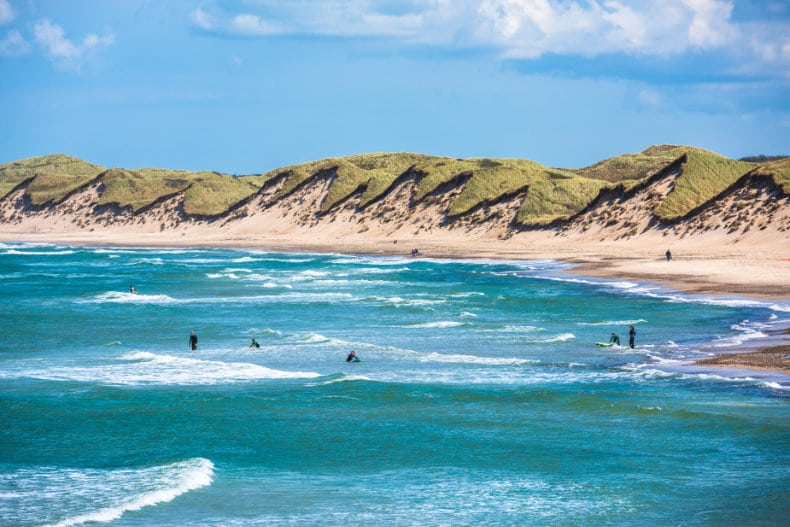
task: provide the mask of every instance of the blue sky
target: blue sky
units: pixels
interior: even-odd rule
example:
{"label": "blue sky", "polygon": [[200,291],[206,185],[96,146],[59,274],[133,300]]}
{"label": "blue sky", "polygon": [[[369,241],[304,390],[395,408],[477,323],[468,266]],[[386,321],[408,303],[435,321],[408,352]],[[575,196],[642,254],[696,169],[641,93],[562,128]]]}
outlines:
{"label": "blue sky", "polygon": [[707,148],[733,158],[756,154],[790,154],[790,3],[786,0],[562,0],[170,0],[0,0],[0,163],[51,153],[66,153],[100,165],[130,168],[156,167],[249,174],[316,159],[360,153],[406,151],[454,157],[516,157],[558,167],[583,167],[610,156],[642,150],[653,144],[686,144]]}

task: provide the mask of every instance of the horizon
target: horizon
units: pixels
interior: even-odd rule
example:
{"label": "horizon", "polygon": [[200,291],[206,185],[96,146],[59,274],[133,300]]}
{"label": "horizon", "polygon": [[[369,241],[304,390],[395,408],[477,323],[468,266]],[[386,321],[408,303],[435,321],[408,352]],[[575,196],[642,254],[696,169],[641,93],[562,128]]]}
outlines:
{"label": "horizon", "polygon": [[297,2],[219,0],[169,2],[84,0],[77,6],[53,0],[0,0],[0,113],[9,136],[0,144],[2,162],[60,153],[107,167],[151,167],[248,175],[315,160],[359,154],[407,152],[463,159],[476,157],[529,159],[550,167],[581,168],[613,156],[642,151],[652,145],[673,144],[703,148],[734,159],[762,155],[786,155],[790,142],[790,6],[785,2],[698,0],[635,2],[466,0],[450,3],[427,0],[301,0]]}

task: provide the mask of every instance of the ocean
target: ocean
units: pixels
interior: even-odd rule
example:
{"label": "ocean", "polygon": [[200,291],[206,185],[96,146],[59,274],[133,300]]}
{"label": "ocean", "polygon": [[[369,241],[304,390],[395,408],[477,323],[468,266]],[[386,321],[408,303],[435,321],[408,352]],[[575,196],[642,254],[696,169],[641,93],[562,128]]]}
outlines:
{"label": "ocean", "polygon": [[[777,373],[695,367],[694,359],[768,342],[790,323],[790,303],[685,294],[645,283],[587,278],[567,272],[569,265],[551,261],[493,261],[316,254],[286,254],[248,250],[87,247],[0,243],[0,524],[4,526],[627,526],[788,525],[790,508],[790,377]],[[616,331],[624,346],[596,347]],[[627,347],[629,325],[636,326],[636,348]],[[190,330],[198,334],[198,349],[188,348]],[[362,361],[345,362],[352,349]]]}

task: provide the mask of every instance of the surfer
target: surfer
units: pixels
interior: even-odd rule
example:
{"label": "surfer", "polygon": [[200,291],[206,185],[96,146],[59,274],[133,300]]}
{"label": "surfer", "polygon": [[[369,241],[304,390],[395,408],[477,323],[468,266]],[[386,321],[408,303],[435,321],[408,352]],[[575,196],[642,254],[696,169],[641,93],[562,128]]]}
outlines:
{"label": "surfer", "polygon": [[134,285],[130,285],[130,294],[137,294],[138,292]]}
{"label": "surfer", "polygon": [[191,333],[189,339],[189,344],[191,348],[191,350],[196,351],[197,349],[198,342],[198,338],[194,331],[191,331]]}
{"label": "surfer", "polygon": [[346,359],[346,362],[359,362],[360,360],[356,355],[355,351],[352,350],[348,355]]}
{"label": "surfer", "polygon": [[635,346],[635,337],[636,333],[635,329],[633,325],[630,325],[629,330],[629,345],[632,350]]}
{"label": "surfer", "polygon": [[260,348],[260,346],[258,342],[253,338],[251,340],[250,348]]}
{"label": "surfer", "polygon": [[617,336],[615,332],[613,332],[612,331],[611,336],[609,343],[612,344],[620,345],[620,340],[618,336]]}

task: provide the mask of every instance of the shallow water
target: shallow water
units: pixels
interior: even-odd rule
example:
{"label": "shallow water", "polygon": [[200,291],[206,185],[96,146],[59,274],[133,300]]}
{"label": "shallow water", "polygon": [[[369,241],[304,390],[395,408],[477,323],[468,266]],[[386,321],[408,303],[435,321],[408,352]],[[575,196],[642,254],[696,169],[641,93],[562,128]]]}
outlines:
{"label": "shallow water", "polygon": [[[689,367],[695,358],[762,341],[790,319],[788,303],[685,295],[635,282],[615,282],[568,275],[557,262],[458,261],[193,249],[129,249],[0,244],[0,283],[3,295],[0,346],[0,524],[24,526],[108,522],[113,525],[436,525],[783,525],[790,516],[790,415],[787,375]],[[625,344],[630,323],[637,329],[637,349],[595,347],[615,330]],[[200,336],[197,352],[187,349],[190,329]],[[343,359],[353,349],[363,362],[349,364]],[[248,348],[251,337],[261,342],[261,349]]]}

